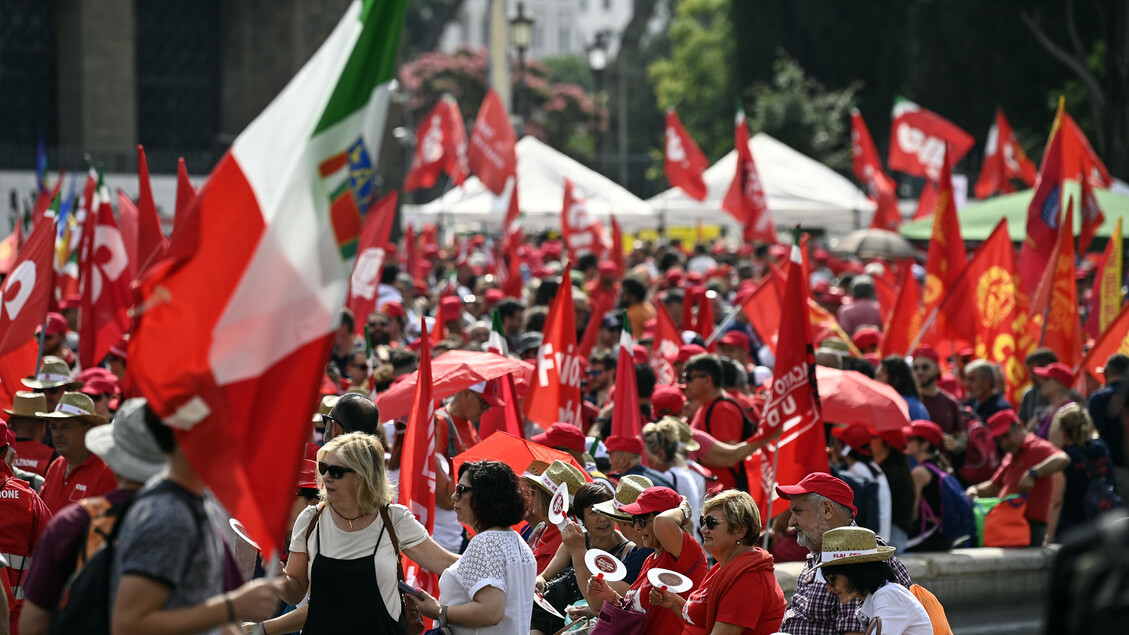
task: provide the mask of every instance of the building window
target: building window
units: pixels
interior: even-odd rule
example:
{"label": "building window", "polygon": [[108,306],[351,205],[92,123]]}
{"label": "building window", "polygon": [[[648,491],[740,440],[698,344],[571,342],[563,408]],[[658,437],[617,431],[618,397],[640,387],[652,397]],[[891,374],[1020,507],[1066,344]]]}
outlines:
{"label": "building window", "polygon": [[[56,145],[58,139],[57,74],[56,3],[37,0],[9,0],[4,3],[3,15],[0,19],[0,93],[3,97],[0,124],[3,133],[0,142],[0,168],[33,170],[40,134],[49,150]],[[51,157],[50,170],[56,170],[60,167],[58,157]],[[4,192],[0,205],[8,205],[8,192]],[[68,165],[73,170],[80,166]]]}
{"label": "building window", "polygon": [[558,53],[563,54],[570,52],[572,48],[571,43],[571,27],[566,23],[562,23],[559,28],[558,39]]}

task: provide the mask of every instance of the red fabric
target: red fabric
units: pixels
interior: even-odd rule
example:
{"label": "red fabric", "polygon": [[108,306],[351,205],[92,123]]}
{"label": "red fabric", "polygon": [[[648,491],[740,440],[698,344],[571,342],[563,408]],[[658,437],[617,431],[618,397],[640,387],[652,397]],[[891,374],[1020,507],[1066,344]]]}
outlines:
{"label": "red fabric", "polygon": [[895,104],[893,110],[888,165],[891,170],[898,170],[914,176],[924,176],[934,180],[939,179],[947,144],[950,149],[949,162],[954,164],[959,162],[973,146],[975,141],[972,136],[946,119],[911,102],[903,100]]}
{"label": "red fabric", "polygon": [[1084,177],[1091,187],[1108,188],[1112,186],[1114,181],[1105,165],[1097,155],[1082,130],[1069,114],[1062,110],[1061,125],[1064,137],[1063,146],[1065,164],[1068,169],[1065,173],[1065,177],[1074,180]]}
{"label": "red fabric", "polygon": [[709,635],[717,621],[744,627],[743,635],[768,635],[777,632],[782,621],[786,605],[783,592],[775,578],[773,557],[758,547],[739,556],[723,566],[715,564],[705,576],[700,586],[692,590],[683,611],[693,624],[685,622],[682,635]]}
{"label": "red fabric", "polygon": [[1077,252],[1084,255],[1088,250],[1098,229],[1105,223],[1105,217],[1103,212],[1088,180],[1084,179],[1081,182],[1081,229],[1078,239]]}
{"label": "red fabric", "polygon": [[391,246],[389,240],[392,228],[398,196],[398,192],[394,190],[374,204],[366,215],[357,250],[357,256],[351,276],[347,306],[354,314],[355,335],[363,335],[369,315],[376,309],[377,295],[381,274],[388,250]]}
{"label": "red fabric", "polygon": [[736,172],[722,203],[722,207],[744,225],[743,237],[746,242],[760,241],[772,243],[776,242],[776,232],[771,213],[768,208],[763,186],[749,144],[748,130],[743,109],[737,113],[735,124],[735,146],[737,154]]}
{"label": "red fabric", "polygon": [[609,251],[607,257],[615,264],[616,270],[618,275],[622,275],[625,269],[622,230],[614,214],[610,214],[611,242]]}
{"label": "red fabric", "polygon": [[877,205],[871,225],[872,228],[894,230],[902,223],[902,217],[898,207],[898,201],[893,180],[888,176],[883,168],[871,135],[858,109],[853,109],[851,113],[853,171],[856,178],[867,186],[868,195]]}
{"label": "red fabric", "polygon": [[94,199],[96,204],[93,211],[94,222],[87,225],[91,229],[89,237],[84,231],[82,252],[80,256],[80,276],[84,283],[81,308],[83,319],[80,328],[79,360],[83,368],[97,366],[109,351],[130,329],[129,309],[133,303],[129,258],[123,237],[115,221],[108,190],[103,183],[99,183],[98,193]]}
{"label": "red fabric", "polygon": [[1082,340],[1075,268],[1075,255],[1073,230],[1074,204],[1072,198],[1068,205],[1065,217],[1060,226],[1054,249],[1030,303],[1030,314],[1035,325],[1042,326],[1045,319],[1041,345],[1052,350],[1060,361],[1072,367],[1082,359]]}
{"label": "red fabric", "polygon": [[924,318],[920,303],[920,286],[908,267],[903,274],[904,279],[892,311],[888,317],[879,349],[883,357],[891,355],[905,356],[910,353],[909,348],[913,343],[922,325]]}
{"label": "red fabric", "polygon": [[1062,201],[1062,182],[1065,176],[1064,172],[1062,132],[1061,128],[1053,134],[1043,157],[1033,196],[1029,206],[1026,225],[1027,233],[1020,252],[1019,263],[1023,284],[1022,289],[1029,297],[1035,292],[1039,279],[1052,255],[1058,232]]}
{"label": "red fabric", "polygon": [[588,204],[582,193],[569,179],[565,177],[561,222],[561,234],[568,248],[570,262],[576,262],[583,255],[593,253],[601,260],[606,259],[610,246],[610,240],[606,234],[602,225],[588,210]]}
{"label": "red fabric", "polygon": [[1105,333],[1116,318],[1122,303],[1121,282],[1123,268],[1122,257],[1122,219],[1118,217],[1114,230],[1107,244],[1094,278],[1093,289],[1093,302],[1084,328],[1086,333],[1097,341]]}
{"label": "red fabric", "polygon": [[12,352],[0,358],[0,408],[11,409],[16,392],[24,389],[19,379],[27,377],[35,372],[38,350],[37,340],[29,337],[24,344]]}
{"label": "red fabric", "polygon": [[527,418],[546,429],[558,420],[580,426],[581,394],[580,387],[581,365],[576,338],[575,316],[569,270],[567,265],[562,275],[563,282],[559,287],[549,311],[545,325],[543,345],[538,351],[537,366],[524,405],[524,412]]}
{"label": "red fabric", "polygon": [[517,160],[515,147],[516,141],[513,129],[500,98],[494,90],[489,89],[484,99],[471,132],[467,156],[470,171],[479,178],[486,187],[496,195],[502,194],[508,178],[515,176]]}
{"label": "red fabric", "polygon": [[18,252],[20,248],[20,240],[22,232],[21,225],[21,219],[17,216],[13,232],[0,242],[0,274],[6,275],[12,271],[17,260]]}
{"label": "red fabric", "polygon": [[443,113],[443,142],[444,162],[443,169],[450,177],[456,186],[461,186],[469,174],[467,138],[465,124],[461,112],[455,99],[449,95],[443,95],[442,102],[446,107]]}
{"label": "red fabric", "polygon": [[684,128],[675,110],[672,106],[666,110],[664,157],[664,172],[671,187],[679,187],[695,200],[704,200],[708,193],[702,174],[710,164],[694,140]]}
{"label": "red fabric", "polygon": [[131,258],[130,263],[136,277],[163,258],[168,248],[168,241],[162,231],[158,213],[152,194],[147,161],[143,146],[138,145],[139,179],[139,191],[136,260]]}
{"label": "red fabric", "polygon": [[537,565],[537,573],[540,574],[552,560],[561,544],[563,539],[558,527],[546,522],[544,531],[533,547],[532,551],[535,557]]}
{"label": "red fabric", "polygon": [[622,341],[618,348],[615,387],[616,388],[613,407],[611,432],[613,436],[617,435],[634,439],[641,439],[643,423],[640,409],[638,389],[632,347],[624,346]]}
{"label": "red fabric", "polygon": [[65,459],[54,461],[48,469],[40,495],[50,511],[54,514],[67,505],[85,498],[103,495],[117,488],[117,478],[103,460],[93,454],[69,474],[66,474],[67,464]]}
{"label": "red fabric", "polygon": [[[445,454],[446,448],[438,448],[436,444],[434,418],[434,402],[432,392],[432,374],[430,346],[421,346],[418,375],[411,414],[405,431],[404,444],[402,449],[399,491],[400,500],[427,530],[430,535],[434,529],[435,487],[433,477],[428,479],[427,474],[436,474],[435,453],[437,449]],[[405,578],[423,581],[425,587],[434,589],[437,585],[436,577],[408,558],[403,557]],[[421,338],[425,343],[428,338],[426,323],[421,319]]]}
{"label": "red fabric", "polygon": [[742,309],[759,336],[773,353],[777,350],[777,346],[783,293],[783,285],[774,271],[770,270],[753,293],[743,302]]}
{"label": "red fabric", "polygon": [[54,449],[34,439],[16,440],[13,446],[17,456],[14,462],[14,466],[27,471],[33,472],[42,476],[46,476],[47,470],[52,461],[56,456]]}
{"label": "red fabric", "polygon": [[[44,323],[51,292],[53,288],[54,269],[52,264],[54,253],[55,232],[52,222],[41,222],[35,226],[27,242],[21,250],[12,273],[6,277],[0,291],[3,295],[0,299],[0,334],[0,357],[5,356],[33,339],[37,327]],[[35,368],[28,368],[25,372],[33,372]]]}
{"label": "red fabric", "polygon": [[186,259],[194,253],[199,240],[199,226],[197,214],[193,205],[196,199],[196,192],[191,183],[184,159],[178,158],[177,184],[174,221],[173,230],[169,240],[168,255],[179,260]]}
{"label": "red fabric", "polygon": [[597,287],[596,292],[589,295],[591,310],[581,341],[578,348],[580,357],[586,359],[595,345],[599,332],[602,327],[602,318],[605,313],[614,309],[619,290],[614,289],[610,291]]}
{"label": "red fabric", "polygon": [[[963,241],[961,237],[959,220],[953,199],[951,176],[951,163],[947,160],[942,168],[940,189],[936,200],[933,226],[926,263],[926,277],[922,300],[924,313],[928,317],[950,291],[964,269],[967,258]],[[939,313],[925,340],[934,344],[952,337],[946,316]]]}
{"label": "red fabric", "polygon": [[1129,341],[1129,304],[1126,304],[1083,359],[1080,368],[1088,373],[1095,379],[1101,381],[1104,376],[1098,372],[1098,367],[1103,367],[1110,356],[1120,351]]}
{"label": "red fabric", "polygon": [[[682,531],[683,539],[680,555],[676,560],[667,550],[657,556],[653,554],[647,557],[640,569],[639,575],[623,597],[635,611],[650,611],[644,628],[641,635],[666,635],[681,632],[683,623],[680,616],[674,611],[658,608],[652,611],[649,597],[652,586],[646,573],[654,567],[676,571],[690,578],[693,583],[691,589],[699,587],[707,571],[705,553],[697,541],[686,532]],[[690,590],[678,595],[686,597]]]}
{"label": "red fabric", "polygon": [[932,181],[926,181],[926,182],[920,193],[917,207],[912,220],[918,220],[930,217],[934,215],[936,207],[937,191],[937,185]]}
{"label": "red fabric", "polygon": [[24,600],[14,598],[23,596],[22,583],[26,578],[32,555],[43,531],[51,519],[51,513],[33,489],[20,479],[10,478],[13,474],[5,463],[0,462],[0,483],[4,483],[3,494],[0,498],[0,552],[22,557],[22,564],[13,561],[3,574],[4,580],[4,590],[9,602],[9,628],[12,635],[18,635],[18,624]]}
{"label": "red fabric", "polygon": [[[1049,457],[1061,451],[1056,446],[1032,433],[1027,433],[1018,451],[1014,454],[1010,453],[1003,457],[1000,467],[990,480],[1001,488],[999,494],[1000,499],[1016,492],[1019,482],[1030,470]],[[1037,480],[1035,486],[1029,491],[1025,517],[1032,521],[1047,522],[1053,482],[1052,477],[1044,477]]]}
{"label": "red fabric", "polygon": [[717,344],[716,339],[710,342],[710,337],[713,333],[715,329],[716,323],[713,311],[713,304],[706,292],[702,292],[698,297],[698,310],[694,328],[703,339],[709,342],[707,349],[711,352],[716,352]]}
{"label": "red fabric", "polygon": [[[738,404],[722,401],[714,407],[707,427],[706,413],[709,409],[709,403],[703,404],[697,409],[691,421],[691,428],[706,432],[716,439],[729,443],[738,443],[744,440],[743,436],[743,417]],[[736,479],[729,469],[722,468],[714,470],[719,482],[727,489],[735,488],[737,484]]]}
{"label": "red fabric", "polygon": [[1034,184],[1036,172],[1034,164],[1027,157],[1021,145],[1017,142],[1012,129],[1002,110],[997,110],[995,122],[989,132],[982,169],[975,187],[975,197],[982,199],[997,193],[1007,193],[1015,191],[1011,179],[1021,179],[1028,187]]}
{"label": "red fabric", "polygon": [[446,137],[448,128],[444,123],[448,108],[445,99],[441,98],[432,109],[422,120],[417,131],[416,145],[411,162],[409,172],[405,178],[402,188],[406,192],[434,187],[441,171],[447,163],[446,148],[448,144]]}
{"label": "red fabric", "polygon": [[434,435],[435,451],[446,456],[448,447],[450,443],[450,431],[447,421],[449,417],[453,424],[457,435],[455,455],[461,453],[477,445],[481,440],[473,422],[453,416],[445,407],[435,411],[434,421],[435,429]]}

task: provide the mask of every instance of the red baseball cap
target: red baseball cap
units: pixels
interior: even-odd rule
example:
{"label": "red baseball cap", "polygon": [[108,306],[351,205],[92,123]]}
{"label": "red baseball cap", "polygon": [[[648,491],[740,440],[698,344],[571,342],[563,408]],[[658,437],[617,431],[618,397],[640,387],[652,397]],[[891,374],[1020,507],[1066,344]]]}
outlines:
{"label": "red baseball cap", "polygon": [[871,327],[864,327],[856,330],[852,338],[853,342],[858,348],[863,349],[879,345],[881,338],[881,334],[879,330]]}
{"label": "red baseball cap", "polygon": [[747,335],[737,330],[728,330],[719,340],[719,344],[733,346],[737,347],[748,352],[750,345],[750,341]]}
{"label": "red baseball cap", "polygon": [[649,360],[649,354],[646,348],[638,344],[632,345],[632,354],[633,358],[632,360],[634,364],[647,364]]}
{"label": "red baseball cap", "polygon": [[706,353],[708,351],[703,347],[696,344],[688,344],[680,347],[678,352],[677,359],[678,362],[687,362],[693,357],[697,355]]}
{"label": "red baseball cap", "polygon": [[460,317],[462,308],[462,300],[454,296],[446,296],[441,299],[440,304],[440,316],[445,321],[457,320]]}
{"label": "red baseball cap", "polygon": [[605,260],[600,262],[598,266],[598,274],[606,276],[614,276],[618,274],[618,269],[615,263],[609,260]]}
{"label": "red baseball cap", "polygon": [[987,425],[993,438],[998,437],[1008,432],[1013,424],[1018,424],[1020,421],[1015,411],[1011,409],[1006,409],[997,412],[988,418]]}
{"label": "red baseball cap", "polygon": [[108,377],[99,373],[82,380],[84,384],[78,391],[89,396],[108,395],[115,395],[118,391],[118,384],[116,376],[111,375]]}
{"label": "red baseball cap", "polygon": [[644,446],[642,440],[637,437],[632,437],[620,435],[612,435],[604,440],[604,445],[608,452],[622,451],[641,456],[644,452]]}
{"label": "red baseball cap", "polygon": [[829,474],[816,472],[808,475],[797,484],[792,486],[777,486],[776,491],[779,497],[789,500],[794,496],[804,495],[813,493],[818,494],[847,507],[851,510],[852,516],[857,515],[857,508],[853,505],[854,492],[844,481]]}
{"label": "red baseball cap", "polygon": [[497,303],[504,299],[506,297],[504,292],[500,289],[495,288],[491,288],[486,290],[484,295],[487,302],[492,304]]}
{"label": "red baseball cap", "polygon": [[531,438],[534,443],[553,448],[564,447],[570,450],[583,453],[586,449],[585,436],[579,428],[569,423],[558,422],[551,425],[548,430]]}
{"label": "red baseball cap", "polygon": [[886,442],[890,447],[899,451],[903,450],[907,442],[906,435],[902,428],[878,431],[874,435]]}
{"label": "red baseball cap", "polygon": [[0,420],[0,447],[13,445],[16,441],[16,435],[8,426],[6,422]]}
{"label": "red baseball cap", "polygon": [[297,482],[297,489],[317,489],[318,485],[316,476],[317,464],[315,461],[308,459],[302,459],[300,465]]}
{"label": "red baseball cap", "polygon": [[1034,369],[1034,373],[1037,377],[1045,379],[1052,379],[1067,387],[1071,386],[1074,381],[1074,375],[1070,367],[1060,362],[1055,362],[1046,366]]}
{"label": "red baseball cap", "polygon": [[[48,312],[46,316],[46,335],[65,335],[68,330],[68,325],[65,318],[59,313],[55,312]],[[42,324],[36,330],[38,333],[42,328]]]}
{"label": "red baseball cap", "polygon": [[665,487],[649,487],[641,493],[635,502],[619,507],[618,511],[623,514],[637,516],[657,512],[663,512],[678,507],[681,503],[682,498],[675,490]]}
{"label": "red baseball cap", "polygon": [[391,301],[382,305],[381,310],[382,313],[391,318],[403,319],[405,316],[405,310],[401,302]]}
{"label": "red baseball cap", "polygon": [[867,456],[871,455],[869,444],[872,435],[868,428],[863,425],[856,424],[847,426],[839,426],[832,429],[830,433],[852,449],[856,450]]}
{"label": "red baseball cap", "polygon": [[910,425],[904,429],[906,437],[919,437],[924,439],[937,448],[941,447],[943,436],[943,431],[939,425],[931,421],[925,420],[913,420]]}
{"label": "red baseball cap", "polygon": [[918,357],[923,357],[932,360],[935,364],[940,364],[940,357],[937,351],[933,348],[929,346],[921,346],[913,351],[911,357],[917,358]]}
{"label": "red baseball cap", "polygon": [[664,385],[657,386],[652,394],[651,403],[656,416],[673,415],[677,416],[681,415],[686,400],[684,395],[678,387]]}

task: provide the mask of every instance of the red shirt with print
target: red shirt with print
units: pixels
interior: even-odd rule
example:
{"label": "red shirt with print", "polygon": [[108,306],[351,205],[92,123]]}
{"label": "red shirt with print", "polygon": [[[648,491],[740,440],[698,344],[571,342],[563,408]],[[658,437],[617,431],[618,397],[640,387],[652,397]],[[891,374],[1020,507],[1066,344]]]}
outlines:
{"label": "red shirt with print", "polygon": [[117,478],[101,458],[93,454],[69,474],[65,471],[68,464],[65,459],[54,461],[49,468],[40,495],[52,513],[56,513],[65,506],[85,498],[103,495],[117,488]]}
{"label": "red shirt with print", "polygon": [[58,456],[53,448],[33,439],[18,439],[13,445],[17,455],[14,463],[15,467],[38,474],[45,477],[48,469],[54,458]]}
{"label": "red shirt with print", "polygon": [[31,555],[52,515],[42,500],[29,485],[14,476],[9,467],[0,460],[0,546],[0,550],[9,564],[4,585],[6,594],[10,591],[10,632],[18,635],[18,624],[22,608],[24,594],[22,589],[31,561]]}

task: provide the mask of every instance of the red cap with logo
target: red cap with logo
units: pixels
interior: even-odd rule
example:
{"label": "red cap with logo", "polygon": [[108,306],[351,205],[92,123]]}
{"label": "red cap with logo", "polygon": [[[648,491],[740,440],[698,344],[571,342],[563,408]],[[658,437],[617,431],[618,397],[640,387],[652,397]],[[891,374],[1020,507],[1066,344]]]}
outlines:
{"label": "red cap with logo", "polygon": [[682,497],[675,491],[666,487],[650,487],[642,492],[634,503],[621,506],[618,510],[621,513],[636,516],[652,513],[659,513],[676,508],[681,504]]}

